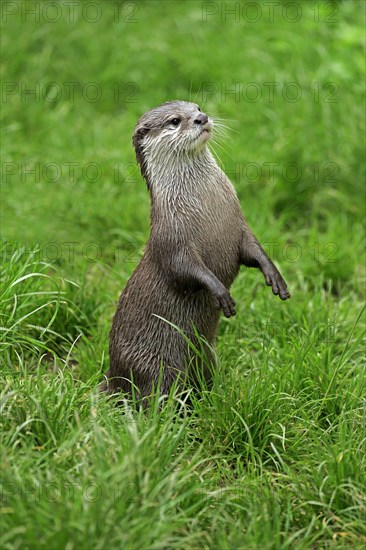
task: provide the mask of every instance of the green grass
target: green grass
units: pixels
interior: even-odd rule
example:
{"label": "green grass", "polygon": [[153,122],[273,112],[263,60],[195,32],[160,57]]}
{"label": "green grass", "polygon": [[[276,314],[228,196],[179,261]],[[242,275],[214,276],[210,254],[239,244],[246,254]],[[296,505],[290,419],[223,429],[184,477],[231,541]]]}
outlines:
{"label": "green grass", "polygon": [[[233,3],[214,3],[219,12],[203,21],[201,2],[135,2],[137,22],[126,21],[128,6],[116,23],[110,2],[100,2],[102,14],[98,23],[88,22],[77,5],[72,23],[64,10],[59,21],[24,19],[24,4],[2,24],[2,78],[4,83],[2,108],[1,297],[1,372],[2,498],[1,547],[8,549],[38,548],[221,549],[364,548],[366,541],[366,510],[364,310],[365,267],[364,242],[365,191],[363,62],[364,3],[350,0],[334,4],[299,2],[301,17],[295,24],[285,20],[281,1],[271,22],[263,3],[261,20],[252,24],[253,12],[221,21],[221,11]],[[149,201],[146,187],[135,166],[131,135],[138,116],[161,101],[177,99],[194,99],[209,113],[220,114],[232,127],[218,156],[235,185],[248,222],[284,275],[293,297],[286,304],[271,295],[259,271],[243,269],[231,291],[237,304],[237,317],[221,321],[217,341],[218,363],[212,390],[195,397],[189,412],[175,390],[161,407],[157,396],[146,413],[136,412],[128,401],[119,407],[97,391],[97,385],[108,366],[108,333],[118,297],[141,255],[149,233]],[[294,81],[302,97],[294,103],[285,98],[286,86]],[[102,95],[98,101],[87,100],[85,87],[95,82]],[[247,83],[255,83],[263,97],[253,103]],[[74,98],[69,98],[67,83],[76,82]],[[39,95],[26,95],[23,89],[39,87]],[[268,97],[268,82],[275,82],[273,100]],[[240,97],[227,92],[238,86]],[[77,163],[72,174],[67,163]],[[49,95],[61,89],[60,97]]]}

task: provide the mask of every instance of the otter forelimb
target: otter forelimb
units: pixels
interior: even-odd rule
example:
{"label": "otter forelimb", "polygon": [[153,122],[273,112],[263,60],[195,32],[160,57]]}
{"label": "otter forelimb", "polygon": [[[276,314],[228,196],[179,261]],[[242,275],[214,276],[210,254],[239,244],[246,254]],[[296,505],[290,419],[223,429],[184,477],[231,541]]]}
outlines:
{"label": "otter forelimb", "polygon": [[255,237],[245,224],[241,242],[240,253],[240,261],[243,266],[259,268],[263,273],[267,286],[271,286],[273,294],[278,295],[283,300],[290,298],[290,294],[287,288],[287,286],[282,276],[276,267],[267,255]]}
{"label": "otter forelimb", "polygon": [[[176,285],[188,288],[204,288],[211,293],[216,309],[222,309],[225,316],[228,318],[235,315],[235,303],[228,290],[224,285],[205,264],[197,252],[187,247],[178,247],[176,242],[174,245],[166,243],[164,247],[160,242],[160,254],[156,254],[156,258],[163,259],[162,267],[166,270],[169,269],[169,277]],[[155,253],[158,252],[155,247]]]}

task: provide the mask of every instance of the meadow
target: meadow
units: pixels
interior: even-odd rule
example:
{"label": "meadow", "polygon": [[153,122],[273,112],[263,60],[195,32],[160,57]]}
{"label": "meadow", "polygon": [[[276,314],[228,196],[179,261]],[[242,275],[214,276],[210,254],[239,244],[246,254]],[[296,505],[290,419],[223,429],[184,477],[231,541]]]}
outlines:
{"label": "meadow", "polygon": [[[41,548],[68,549],[287,549],[364,548],[366,543],[365,352],[365,161],[364,58],[365,2],[201,2],[197,1],[49,2],[20,0],[1,4],[2,100],[1,300],[1,547],[8,550]],[[212,389],[195,397],[190,411],[175,390],[160,408],[157,396],[146,413],[137,411],[126,399],[119,407],[96,389],[108,367],[108,334],[118,297],[141,256],[149,233],[149,195],[135,162],[131,139],[134,125],[141,113],[169,99],[195,100],[206,113],[222,117],[230,128],[214,152],[235,186],[248,223],[283,274],[293,297],[284,303],[271,294],[258,270],[242,269],[231,290],[238,307],[235,319],[222,318],[217,339],[218,362]]]}

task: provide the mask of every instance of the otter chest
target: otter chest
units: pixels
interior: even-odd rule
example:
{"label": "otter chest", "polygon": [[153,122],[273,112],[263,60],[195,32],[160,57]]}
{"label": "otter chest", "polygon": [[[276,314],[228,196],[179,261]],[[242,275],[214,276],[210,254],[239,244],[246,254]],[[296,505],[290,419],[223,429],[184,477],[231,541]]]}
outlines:
{"label": "otter chest", "polygon": [[189,233],[189,239],[207,267],[224,283],[231,284],[239,269],[239,249],[241,236],[240,211],[235,193],[224,195],[220,193],[212,193],[205,201],[201,201],[199,207],[188,215],[188,220],[186,219],[186,229]]}

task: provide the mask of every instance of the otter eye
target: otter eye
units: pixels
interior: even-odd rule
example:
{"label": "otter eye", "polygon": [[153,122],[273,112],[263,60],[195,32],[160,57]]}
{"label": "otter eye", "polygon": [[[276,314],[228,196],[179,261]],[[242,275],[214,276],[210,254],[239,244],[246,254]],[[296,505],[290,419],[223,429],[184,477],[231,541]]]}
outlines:
{"label": "otter eye", "polygon": [[180,124],[181,120],[182,119],[176,118],[172,118],[174,119],[171,119],[170,123],[174,126],[178,126]]}

